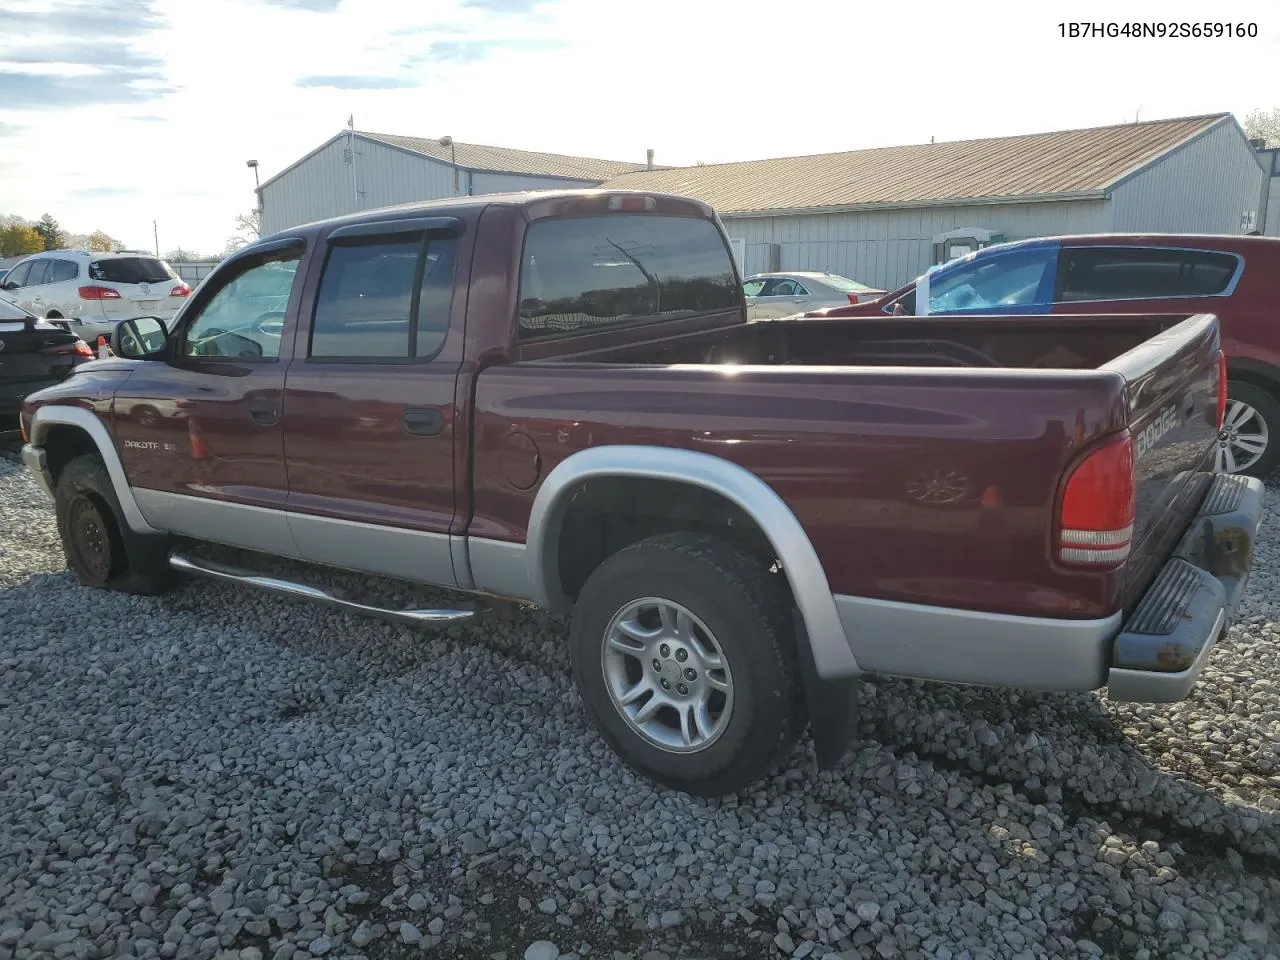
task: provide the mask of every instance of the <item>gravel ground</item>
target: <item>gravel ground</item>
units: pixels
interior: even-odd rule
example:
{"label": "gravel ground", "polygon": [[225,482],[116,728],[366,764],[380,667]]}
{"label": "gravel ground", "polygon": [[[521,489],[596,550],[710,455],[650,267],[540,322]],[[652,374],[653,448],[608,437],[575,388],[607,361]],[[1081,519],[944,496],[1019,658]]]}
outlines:
{"label": "gravel ground", "polygon": [[553,960],[557,957],[651,960],[708,957],[1280,957],[1280,549],[1264,536],[1241,622],[1218,648],[1191,701],[1162,708],[1112,704],[1097,695],[1052,696],[885,681],[868,682],[862,741],[837,771],[817,775],[806,744],[772,781],[733,801],[708,802],[657,789],[623,769],[588,727],[573,692],[561,620],[539,614],[434,635],[194,579],[158,601],[85,591],[65,572],[48,505],[10,453],[0,459],[0,957],[395,958],[425,956]]}

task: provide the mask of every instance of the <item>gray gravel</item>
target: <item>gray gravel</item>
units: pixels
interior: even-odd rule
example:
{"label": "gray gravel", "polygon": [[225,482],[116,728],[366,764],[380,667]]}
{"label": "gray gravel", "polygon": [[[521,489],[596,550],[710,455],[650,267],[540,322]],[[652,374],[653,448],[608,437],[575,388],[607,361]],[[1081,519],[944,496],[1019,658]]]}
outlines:
{"label": "gray gravel", "polygon": [[837,771],[816,774],[806,745],[773,780],[735,801],[707,802],[654,788],[619,765],[586,723],[571,686],[562,621],[539,614],[435,635],[198,580],[159,600],[84,591],[65,573],[48,505],[11,456],[0,461],[0,957],[394,958],[415,957],[661,959],[707,957],[1280,957],[1280,548],[1264,537],[1241,622],[1219,648],[1191,701],[1166,707],[1121,706],[1096,695],[1052,696],[880,680],[868,683],[862,743]]}

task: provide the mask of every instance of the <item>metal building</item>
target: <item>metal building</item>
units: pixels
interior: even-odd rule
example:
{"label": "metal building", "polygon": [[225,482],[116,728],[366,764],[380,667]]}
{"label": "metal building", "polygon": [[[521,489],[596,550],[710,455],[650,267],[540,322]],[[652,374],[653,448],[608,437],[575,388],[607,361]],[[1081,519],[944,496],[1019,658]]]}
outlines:
{"label": "metal building", "polygon": [[345,130],[261,184],[258,191],[263,235],[300,224],[365,209],[417,201],[500,192],[592,186],[622,173],[646,169],[648,165],[533,152],[456,142],[447,137],[436,140]]}
{"label": "metal building", "polygon": [[1264,235],[1280,237],[1280,147],[1259,148],[1258,154],[1268,178],[1266,189],[1267,197],[1265,205],[1265,216],[1261,217],[1261,230]]}
{"label": "metal building", "polygon": [[930,265],[998,240],[1074,233],[1151,231],[1166,232],[1246,233],[1262,228],[1268,178],[1253,146],[1231,114],[1210,115],[1023,136],[860,150],[840,153],[635,172],[608,180],[605,187],[681,193],[702,199],[718,209],[746,273],[774,270],[816,270],[833,272],[889,290],[921,274]]}

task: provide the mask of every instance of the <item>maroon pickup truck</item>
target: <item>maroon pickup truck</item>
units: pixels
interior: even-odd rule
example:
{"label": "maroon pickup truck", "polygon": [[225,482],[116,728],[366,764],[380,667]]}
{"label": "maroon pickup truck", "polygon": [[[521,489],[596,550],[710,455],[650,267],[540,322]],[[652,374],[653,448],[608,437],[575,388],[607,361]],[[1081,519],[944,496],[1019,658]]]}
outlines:
{"label": "maroon pickup truck", "polygon": [[[1107,690],[1112,698],[1160,702],[1186,697],[1245,589],[1263,504],[1259,481],[1211,473],[1225,399],[1218,325],[1213,315],[923,318],[749,322],[729,247],[712,209],[683,197],[569,191],[481,197],[371,211],[277,233],[230,256],[199,288],[167,332],[159,321],[129,320],[114,334],[115,357],[91,362],[23,404],[24,462],[53,499],[70,569],[87,585],[146,593],[166,589],[175,570],[199,573],[425,624],[458,624],[513,600],[573,614],[567,645],[585,709],[618,755],[653,780],[705,795],[734,792],[768,773],[808,725],[821,764],[834,764],[853,737],[859,676],[867,673],[1061,691]],[[399,609],[207,555],[212,545],[375,575],[451,588],[476,597],[454,609]]]}

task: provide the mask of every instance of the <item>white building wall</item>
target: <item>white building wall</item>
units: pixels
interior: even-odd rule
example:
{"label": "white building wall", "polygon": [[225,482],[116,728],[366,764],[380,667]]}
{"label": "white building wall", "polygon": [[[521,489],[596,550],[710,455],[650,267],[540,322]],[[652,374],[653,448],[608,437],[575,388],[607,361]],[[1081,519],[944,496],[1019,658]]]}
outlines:
{"label": "white building wall", "polygon": [[1280,176],[1269,178],[1266,224],[1263,233],[1267,236],[1280,237]]}
{"label": "white building wall", "polygon": [[[1157,232],[1242,234],[1261,227],[1261,205],[1265,176],[1255,152],[1235,123],[1226,120],[1111,190],[1115,232]],[[1254,227],[1242,227],[1242,214],[1253,212]]]}
{"label": "white building wall", "polygon": [[263,235],[308,222],[379,207],[472,194],[588,186],[596,182],[459,170],[457,195],[454,190],[454,173],[452,165],[357,137],[354,171],[349,160],[349,140],[343,135],[262,187]]}
{"label": "white building wall", "polygon": [[780,243],[780,269],[830,271],[870,285],[891,290],[921,274],[932,262],[932,237],[960,227],[978,226],[1002,233],[1009,239],[1072,233],[1105,232],[1110,226],[1106,200],[923,207],[869,212],[723,219],[729,236],[745,242],[746,259],[745,274],[766,270],[769,244]]}

